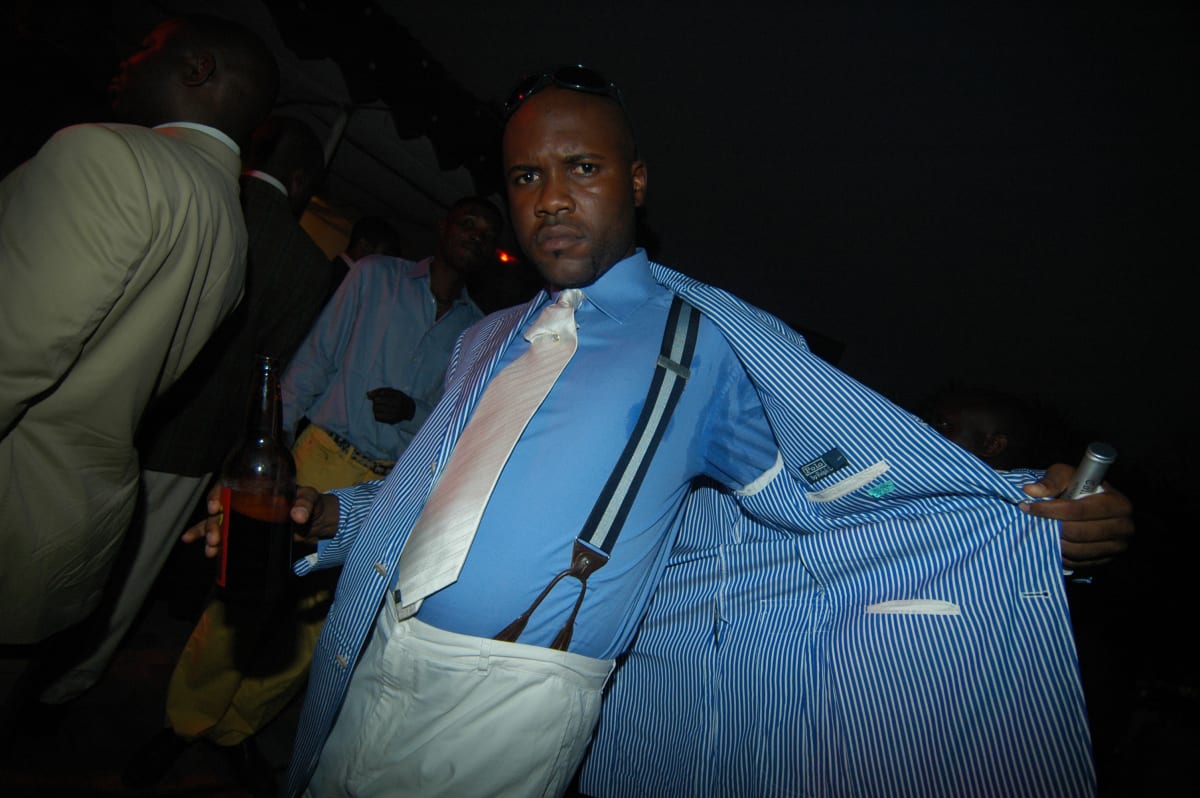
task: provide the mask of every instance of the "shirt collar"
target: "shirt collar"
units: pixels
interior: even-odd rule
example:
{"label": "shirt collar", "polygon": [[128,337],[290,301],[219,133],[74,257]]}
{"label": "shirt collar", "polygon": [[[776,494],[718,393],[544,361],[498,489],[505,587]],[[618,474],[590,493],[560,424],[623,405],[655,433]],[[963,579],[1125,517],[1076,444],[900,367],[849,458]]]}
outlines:
{"label": "shirt collar", "polygon": [[616,263],[595,282],[581,289],[589,302],[604,314],[621,323],[647,301],[662,289],[650,273],[648,258],[643,248],[637,248],[634,254]]}
{"label": "shirt collar", "polygon": [[251,169],[243,171],[243,175],[260,180],[274,187],[286,198],[289,196],[286,188],[282,182],[274,176],[263,171],[255,169]]}
{"label": "shirt collar", "polygon": [[232,150],[234,154],[240,158],[240,148],[236,142],[224,132],[216,128],[199,123],[182,121],[175,121],[154,126],[154,129],[169,128],[169,127],[190,129],[204,133],[220,141]]}
{"label": "shirt collar", "polygon": [[430,273],[430,269],[433,259],[432,255],[419,261],[415,262],[409,273],[410,278],[428,277]]}

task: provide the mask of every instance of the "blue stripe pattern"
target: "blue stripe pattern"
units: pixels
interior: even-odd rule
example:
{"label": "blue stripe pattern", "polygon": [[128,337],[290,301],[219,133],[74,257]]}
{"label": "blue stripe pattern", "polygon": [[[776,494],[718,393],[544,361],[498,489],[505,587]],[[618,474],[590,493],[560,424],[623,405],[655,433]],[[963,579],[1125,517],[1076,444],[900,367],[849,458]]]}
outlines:
{"label": "blue stripe pattern", "polygon": [[[639,636],[615,678],[581,786],[588,795],[1089,796],[1095,788],[1086,719],[1061,576],[1057,524],[1020,513],[1021,490],[880,396],[811,356],[800,337],[777,319],[721,291],[654,264],[655,279],[692,303],[726,336],[758,391],[782,453],[784,470],[759,491],[744,496],[697,485],[680,515],[679,539]],[[545,300],[541,295],[528,305],[488,317],[458,344],[448,371],[446,395],[386,481],[341,492],[343,531],[320,549],[320,566],[345,562],[339,591],[316,654],[289,775],[290,794],[303,787],[319,755],[384,592],[393,584],[395,563],[409,529],[507,343]],[[959,614],[891,614],[866,611],[870,605],[903,600],[937,600],[956,604]],[[849,465],[808,485],[802,467],[836,448]],[[838,496],[847,476],[878,466],[885,470]]]}
{"label": "blue stripe pattern", "polygon": [[[772,422],[790,479],[776,479],[755,495],[740,497],[702,486],[689,499],[671,560],[634,645],[615,676],[580,784],[590,796],[1081,796],[1095,794],[1095,781],[1083,698],[1061,574],[1057,524],[1018,511],[1024,475],[999,475],[905,412],[812,356],[789,329],[729,296],[657,267],[655,277],[696,305],[721,329],[747,368]],[[857,472],[885,462],[883,474],[841,497],[815,496],[845,478],[846,469],[808,486],[799,469],[836,446]],[[958,606],[957,615],[869,613],[869,605],[907,599],[940,600]]]}

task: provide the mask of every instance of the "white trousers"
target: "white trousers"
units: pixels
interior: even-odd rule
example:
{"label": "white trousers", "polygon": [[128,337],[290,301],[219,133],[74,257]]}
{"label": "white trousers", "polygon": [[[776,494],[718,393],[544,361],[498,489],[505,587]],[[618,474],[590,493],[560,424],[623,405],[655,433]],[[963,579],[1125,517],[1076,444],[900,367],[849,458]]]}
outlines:
{"label": "white trousers", "polygon": [[305,794],[310,798],[353,796],[360,798],[507,796],[560,796],[570,783],[598,721],[602,693],[615,662],[523,644],[503,642],[442,631],[412,618],[397,622],[390,594],[373,636],[352,678],[344,704]]}

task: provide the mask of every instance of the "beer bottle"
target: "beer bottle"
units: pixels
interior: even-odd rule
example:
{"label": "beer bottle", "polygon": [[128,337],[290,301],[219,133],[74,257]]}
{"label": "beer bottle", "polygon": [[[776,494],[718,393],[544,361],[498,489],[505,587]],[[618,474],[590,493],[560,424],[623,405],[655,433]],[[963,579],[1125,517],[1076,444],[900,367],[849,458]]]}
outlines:
{"label": "beer bottle", "polygon": [[221,500],[223,511],[222,545],[218,562],[217,585],[226,603],[264,606],[275,603],[283,594],[291,577],[291,553],[292,531],[289,513],[295,494],[296,465],[282,438],[282,412],[278,363],[269,357],[259,354],[256,359],[253,388],[248,404],[245,435],[225,459],[220,478]]}

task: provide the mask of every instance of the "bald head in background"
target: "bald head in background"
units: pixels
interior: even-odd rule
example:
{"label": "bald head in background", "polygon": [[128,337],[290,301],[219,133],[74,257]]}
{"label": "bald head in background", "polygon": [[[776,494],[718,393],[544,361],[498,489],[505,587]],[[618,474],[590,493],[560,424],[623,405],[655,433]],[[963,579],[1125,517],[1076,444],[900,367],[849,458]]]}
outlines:
{"label": "bald head in background", "polygon": [[235,23],[202,14],[170,19],[156,26],[143,40],[141,48],[123,61],[119,72],[110,85],[117,120],[151,127],[173,121],[186,121],[209,125],[226,133],[239,145],[246,146],[256,126],[272,109],[279,87],[279,69],[268,47],[253,31]]}

